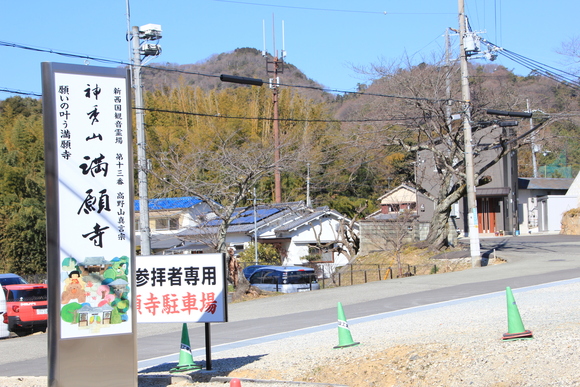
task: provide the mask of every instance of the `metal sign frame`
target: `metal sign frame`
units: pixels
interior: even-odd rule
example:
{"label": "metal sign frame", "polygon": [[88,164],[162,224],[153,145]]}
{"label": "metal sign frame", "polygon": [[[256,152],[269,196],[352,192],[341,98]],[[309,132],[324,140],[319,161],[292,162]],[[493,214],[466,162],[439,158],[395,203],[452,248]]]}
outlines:
{"label": "metal sign frame", "polygon": [[165,255],[161,260],[159,256],[138,256],[136,260],[136,314],[138,323],[198,323],[227,322],[227,294],[226,257],[225,253],[212,253],[208,254],[187,254]]}
{"label": "metal sign frame", "polygon": [[85,386],[137,386],[136,330],[134,281],[135,275],[135,252],[133,206],[133,168],[130,77],[128,69],[98,67],[46,62],[42,64],[43,108],[45,140],[47,228],[47,257],[49,301],[48,356],[49,360],[48,383],[50,387]]}

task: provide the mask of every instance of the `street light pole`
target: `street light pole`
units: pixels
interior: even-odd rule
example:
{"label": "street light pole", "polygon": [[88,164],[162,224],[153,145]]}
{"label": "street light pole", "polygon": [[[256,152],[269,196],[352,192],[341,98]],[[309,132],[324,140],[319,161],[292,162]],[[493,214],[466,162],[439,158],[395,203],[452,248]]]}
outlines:
{"label": "street light pole", "polygon": [[461,87],[463,106],[464,147],[465,157],[465,166],[468,212],[468,228],[470,243],[470,252],[472,267],[477,267],[481,266],[481,256],[479,242],[479,234],[477,214],[477,203],[475,187],[472,139],[471,116],[471,103],[468,74],[467,55],[465,48],[466,22],[466,18],[464,8],[464,0],[458,0],[459,15],[460,43],[460,57]]}

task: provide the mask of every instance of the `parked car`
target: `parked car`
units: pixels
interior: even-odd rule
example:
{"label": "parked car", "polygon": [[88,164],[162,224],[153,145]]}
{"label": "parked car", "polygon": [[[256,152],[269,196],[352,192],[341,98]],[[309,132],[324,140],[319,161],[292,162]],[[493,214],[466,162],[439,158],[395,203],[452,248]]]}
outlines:
{"label": "parked car", "polygon": [[10,336],[10,330],[9,332],[7,323],[3,323],[3,318],[7,310],[6,305],[5,292],[4,292],[2,287],[0,287],[0,338],[5,338]]}
{"label": "parked car", "polygon": [[0,284],[1,286],[17,284],[27,284],[27,282],[23,278],[18,275],[12,273],[9,273],[5,274],[0,274]]}
{"label": "parked car", "polygon": [[310,291],[321,289],[317,281],[314,269],[300,266],[265,266],[256,270],[250,277],[249,281],[251,285],[263,290],[268,291],[287,293]]}
{"label": "parked car", "polygon": [[243,271],[244,276],[249,280],[252,274],[257,270],[264,267],[267,267],[267,265],[252,265],[244,268]]}
{"label": "parked car", "polygon": [[8,325],[9,331],[13,332],[20,336],[40,330],[45,331],[47,327],[48,312],[47,305],[47,284],[18,284],[16,285],[7,285],[3,287],[6,300],[6,311],[3,315],[3,323]]}

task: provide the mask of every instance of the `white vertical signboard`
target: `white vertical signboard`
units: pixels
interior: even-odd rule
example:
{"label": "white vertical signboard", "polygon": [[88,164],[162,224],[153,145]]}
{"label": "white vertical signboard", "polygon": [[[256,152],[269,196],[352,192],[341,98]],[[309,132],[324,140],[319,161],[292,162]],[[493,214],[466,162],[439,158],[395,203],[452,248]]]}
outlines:
{"label": "white vertical signboard", "polygon": [[132,317],[129,298],[131,284],[129,275],[131,251],[130,237],[132,226],[128,220],[131,209],[129,182],[132,178],[132,172],[127,168],[131,159],[126,142],[128,129],[123,119],[127,104],[124,79],[106,78],[97,76],[57,73],[55,77],[57,105],[57,138],[60,142],[58,163],[59,213],[61,279],[61,338],[81,337],[131,332],[131,321]]}
{"label": "white vertical signboard", "polygon": [[[135,342],[133,335],[135,326],[133,280],[134,276],[133,219],[133,178],[131,144],[131,108],[129,78],[126,70],[52,63],[43,63],[43,93],[45,121],[45,147],[47,167],[47,201],[48,247],[50,344],[57,362],[72,356],[73,363],[82,362],[82,351],[64,354],[62,341],[78,339],[81,349],[85,343],[98,343],[117,355],[125,352],[132,370]],[[126,383],[125,376],[118,375],[119,385]],[[116,342],[125,347],[120,353],[114,346]],[[94,362],[98,355],[90,358],[93,367],[100,368]],[[105,367],[100,373],[106,374],[107,360],[103,360]],[[61,375],[60,382],[66,384],[67,377]],[[107,385],[116,385],[114,381],[107,379]],[[87,385],[76,378],[77,385]],[[56,364],[55,373],[61,368]],[[108,340],[107,336],[119,336]]]}

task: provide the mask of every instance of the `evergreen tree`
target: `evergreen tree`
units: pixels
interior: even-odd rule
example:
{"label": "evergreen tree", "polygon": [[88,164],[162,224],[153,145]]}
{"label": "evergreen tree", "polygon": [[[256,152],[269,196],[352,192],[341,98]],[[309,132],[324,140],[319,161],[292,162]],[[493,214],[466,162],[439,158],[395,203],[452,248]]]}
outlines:
{"label": "evergreen tree", "polygon": [[0,271],[15,272],[22,274],[31,274],[46,271],[45,232],[44,168],[43,131],[40,101],[30,98],[13,97],[0,102]]}

